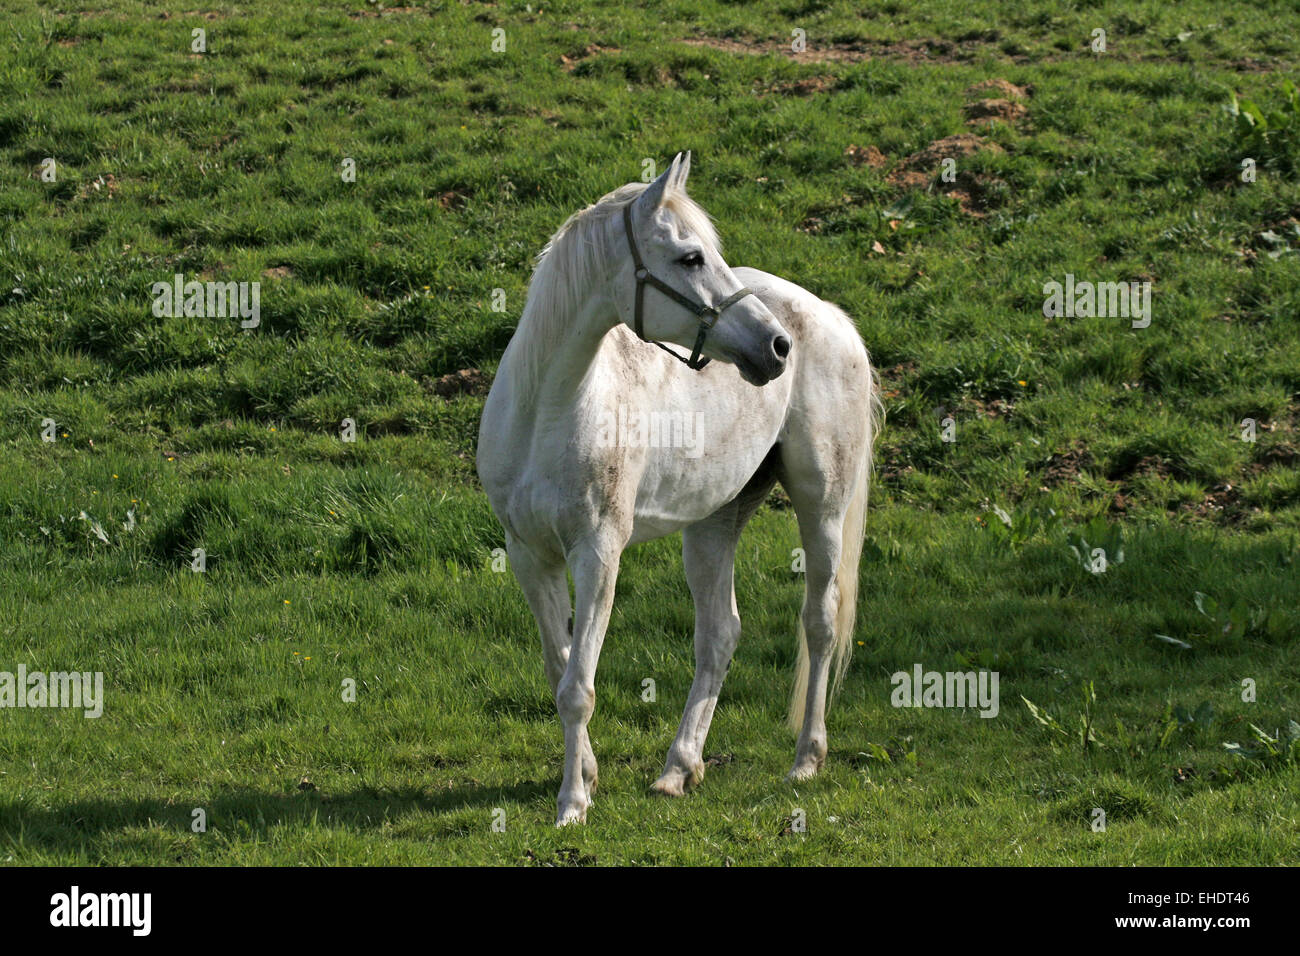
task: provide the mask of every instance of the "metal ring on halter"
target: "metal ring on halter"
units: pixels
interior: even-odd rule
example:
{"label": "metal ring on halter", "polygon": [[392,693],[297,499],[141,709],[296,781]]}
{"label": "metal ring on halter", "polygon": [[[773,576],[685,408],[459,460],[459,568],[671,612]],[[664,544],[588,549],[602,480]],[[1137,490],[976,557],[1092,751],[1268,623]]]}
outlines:
{"label": "metal ring on halter", "polygon": [[[634,305],[634,330],[639,338],[662,349],[694,370],[701,370],[711,359],[701,357],[707,333],[716,323],[724,310],[754,292],[745,286],[729,296],[716,306],[702,304],[679,292],[650,273],[643,263],[633,235],[631,201],[622,208],[625,231],[635,267],[636,287]],[[648,339],[643,332],[643,308],[644,288],[647,282],[697,316],[699,320],[699,328],[690,359],[686,358],[661,343]]]}

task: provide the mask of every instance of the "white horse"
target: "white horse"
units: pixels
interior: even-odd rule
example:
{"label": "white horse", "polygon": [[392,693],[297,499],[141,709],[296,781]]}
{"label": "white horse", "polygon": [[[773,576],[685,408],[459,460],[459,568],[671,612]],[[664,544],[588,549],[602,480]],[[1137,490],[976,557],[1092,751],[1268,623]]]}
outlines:
{"label": "white horse", "polygon": [[[585,821],[598,776],[587,728],[595,706],[594,679],[625,547],[682,530],[685,571],[695,606],[695,675],[678,732],[654,790],[679,796],[703,778],[703,748],[717,699],[741,630],[732,580],[738,535],[778,480],[786,488],[798,521],[806,561],[806,590],[800,625],[800,658],[789,718],[798,735],[792,781],[815,775],[827,755],[825,709],[849,662],[872,448],[881,413],[877,385],[864,343],[844,312],[789,281],[752,269],[727,266],[709,216],[685,194],[690,154],[679,154],[667,171],[650,185],[626,184],[568,219],[540,254],[518,328],[506,350],[480,420],[477,473],[506,534],[508,557],[540,629],[547,676],[563,723],[566,752],[556,826]],[[572,575],[576,613],[572,613],[565,564]],[[687,360],[659,343],[693,350]]]}

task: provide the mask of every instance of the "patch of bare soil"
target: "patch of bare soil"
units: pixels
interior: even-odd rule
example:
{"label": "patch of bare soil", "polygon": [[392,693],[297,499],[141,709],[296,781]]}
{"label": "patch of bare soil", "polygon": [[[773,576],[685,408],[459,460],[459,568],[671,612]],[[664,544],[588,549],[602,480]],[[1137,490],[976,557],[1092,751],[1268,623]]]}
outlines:
{"label": "patch of bare soil", "polygon": [[1024,118],[1027,114],[1027,108],[1020,102],[1004,99],[985,99],[972,103],[967,104],[964,109],[968,125],[990,120],[998,120],[1012,124]]}
{"label": "patch of bare soil", "polygon": [[1272,466],[1293,467],[1300,465],[1300,447],[1285,441],[1280,441],[1260,449],[1255,455],[1255,460],[1245,467],[1244,472],[1251,477],[1255,477]]}
{"label": "patch of bare soil", "polygon": [[560,55],[561,68],[566,72],[573,72],[583,60],[605,53],[616,53],[621,52],[621,48],[601,46],[597,44],[588,44],[583,48],[567,55]]}
{"label": "patch of bare soil", "polygon": [[[975,218],[982,218],[990,204],[991,196],[1002,183],[994,177],[972,171],[959,161],[981,151],[1002,152],[1002,148],[995,143],[971,133],[963,133],[943,138],[902,160],[890,173],[886,180],[894,187],[907,190],[928,188],[933,183],[941,191],[957,200],[963,212]],[[951,182],[942,178],[943,164],[948,158],[956,161],[955,177]]]}
{"label": "patch of bare soil", "polygon": [[956,160],[968,157],[982,151],[1003,152],[1001,147],[983,137],[969,133],[962,133],[942,138],[903,159],[896,170],[891,175],[891,181],[898,177],[896,185],[904,184],[901,174],[912,172],[928,172],[931,176],[937,173],[944,159],[950,158]]}
{"label": "patch of bare soil", "polygon": [[[891,59],[914,65],[971,63],[982,56],[990,56],[1014,64],[1063,62],[1088,54],[1088,40],[1082,40],[1078,50],[1029,53],[1000,45],[1002,38],[996,29],[969,32],[954,39],[930,38],[891,41],[868,40],[822,44],[810,39],[804,52],[794,53],[789,39],[730,38],[699,36],[681,39],[683,44],[706,47],[740,55],[778,54],[804,62],[829,62],[852,63],[875,59]],[[1271,72],[1286,68],[1287,64],[1275,58],[1268,60],[1252,57],[1220,60],[1219,65],[1228,70],[1247,73]],[[1106,55],[1120,62],[1171,62],[1169,54],[1161,52],[1129,53],[1117,51]],[[1002,98],[1015,99],[1001,90]]]}
{"label": "patch of bare soil", "polygon": [[1152,476],[1163,480],[1174,477],[1174,470],[1166,459],[1153,455],[1149,455],[1139,459],[1130,471],[1113,474],[1109,477],[1122,480],[1133,477]]}
{"label": "patch of bare soil", "polygon": [[[214,12],[189,11],[178,13],[163,10],[156,14],[157,19],[164,20],[169,20],[176,17],[192,18],[190,19],[200,18],[211,21],[223,19],[226,15]],[[99,14],[83,14],[83,16],[95,16]]]}
{"label": "patch of bare soil", "polygon": [[898,364],[889,369],[877,369],[881,398],[887,401],[901,397],[906,390],[903,380],[916,372],[918,367],[915,362],[910,361]]}
{"label": "patch of bare soil", "polygon": [[774,53],[802,62],[822,62],[855,63],[879,58],[904,60],[913,63],[960,63],[972,61],[982,49],[990,45],[993,41],[981,38],[967,38],[956,41],[929,39],[894,41],[863,41],[822,43],[810,42],[802,52],[795,53],[789,40],[735,39],[703,36],[686,38],[680,41],[686,45],[707,47],[734,54],[755,55]]}
{"label": "patch of bare soil", "polygon": [[962,404],[969,406],[973,414],[990,419],[997,419],[1009,417],[1014,411],[1015,403],[1002,399],[994,399],[987,401],[972,397],[968,397]]}
{"label": "patch of bare soil", "polygon": [[491,384],[487,375],[479,369],[463,369],[456,372],[444,375],[435,380],[425,379],[426,386],[441,398],[450,399],[462,395],[480,396],[488,393]]}
{"label": "patch of bare soil", "polygon": [[818,75],[795,81],[773,84],[759,91],[760,96],[771,94],[804,97],[831,91],[838,83],[838,79],[830,75]]}
{"label": "patch of bare soil", "polygon": [[112,199],[119,192],[119,183],[113,173],[107,173],[85,183],[78,188],[75,199],[80,200],[85,200],[94,196],[101,196]]}
{"label": "patch of bare soil", "polygon": [[1248,508],[1242,501],[1240,488],[1230,483],[1217,485],[1198,502],[1183,502],[1178,510],[1184,513],[1190,513],[1202,518],[1221,520],[1231,524],[1239,523],[1247,518],[1250,513],[1259,509]]}
{"label": "patch of bare soil", "polygon": [[438,204],[442,209],[452,211],[464,208],[467,203],[467,197],[453,189],[440,194],[438,198]]}
{"label": "patch of bare soil", "polygon": [[887,167],[891,161],[879,149],[871,145],[864,147],[849,145],[845,151],[845,155],[853,166],[859,166],[866,165],[873,169],[879,170]]}
{"label": "patch of bare soil", "polygon": [[362,18],[377,18],[398,15],[412,14],[424,12],[422,8],[416,7],[386,7],[376,3],[372,9],[360,10],[350,12],[348,16],[353,19]]}
{"label": "patch of bare soil", "polygon": [[1085,443],[1078,439],[1070,450],[1052,454],[1049,458],[1043,474],[1043,486],[1049,489],[1076,479],[1081,473],[1092,466],[1093,458]]}
{"label": "patch of bare soil", "polygon": [[994,78],[977,83],[969,87],[965,92],[968,97],[983,94],[991,94],[993,98],[1016,101],[1022,101],[1028,98],[1030,88],[1018,86],[1000,78]]}

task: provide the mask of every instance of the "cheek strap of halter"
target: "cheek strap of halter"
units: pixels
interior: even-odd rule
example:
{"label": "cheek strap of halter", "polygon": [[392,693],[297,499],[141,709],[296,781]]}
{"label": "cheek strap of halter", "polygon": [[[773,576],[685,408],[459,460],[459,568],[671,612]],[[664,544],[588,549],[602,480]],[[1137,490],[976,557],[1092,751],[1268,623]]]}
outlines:
{"label": "cheek strap of halter", "polygon": [[[702,304],[679,292],[652,274],[645,268],[635,241],[632,224],[632,203],[623,206],[624,227],[635,268],[636,285],[634,305],[634,330],[639,338],[662,349],[697,372],[708,364],[710,359],[701,357],[707,333],[717,321],[723,311],[741,299],[755,293],[744,286],[715,306]],[[699,318],[699,327],[690,358],[686,358],[661,343],[648,339],[643,332],[643,310],[644,290],[646,283],[651,285]]]}

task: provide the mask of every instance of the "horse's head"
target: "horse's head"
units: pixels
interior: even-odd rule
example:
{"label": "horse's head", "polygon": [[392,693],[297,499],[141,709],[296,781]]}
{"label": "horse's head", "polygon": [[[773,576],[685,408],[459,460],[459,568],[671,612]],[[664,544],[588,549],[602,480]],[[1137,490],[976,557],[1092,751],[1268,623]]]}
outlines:
{"label": "horse's head", "polygon": [[[621,265],[613,274],[615,300],[622,321],[648,341],[670,343],[688,351],[699,349],[700,356],[735,365],[745,381],[761,386],[782,374],[792,345],[788,333],[755,294],[748,294],[721,255],[713,227],[704,211],[686,196],[685,185],[690,166],[690,153],[678,154],[669,168],[632,201],[619,231],[631,231],[632,247],[626,235],[614,240],[616,250],[622,246]],[[634,257],[638,252],[641,261],[639,269]]]}

